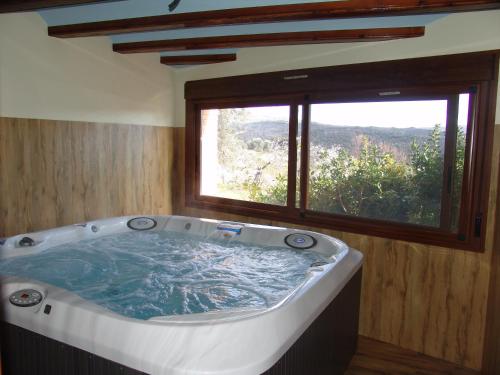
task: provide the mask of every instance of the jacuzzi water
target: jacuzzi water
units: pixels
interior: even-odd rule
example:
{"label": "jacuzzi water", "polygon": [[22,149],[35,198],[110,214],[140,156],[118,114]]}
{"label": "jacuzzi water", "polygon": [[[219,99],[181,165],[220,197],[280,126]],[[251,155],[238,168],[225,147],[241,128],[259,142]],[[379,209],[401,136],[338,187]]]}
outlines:
{"label": "jacuzzi water", "polygon": [[243,244],[234,239],[228,240],[218,240],[196,235],[166,231],[151,231],[114,234],[98,238],[69,243],[47,249],[37,254],[8,258],[0,262],[0,274],[19,276],[44,282],[73,292],[86,299],[124,316],[143,320],[159,316],[189,314],[223,310],[268,308],[280,302],[303,282],[307,271],[312,263],[327,260],[320,254],[313,251],[292,249],[288,247],[268,247]]}

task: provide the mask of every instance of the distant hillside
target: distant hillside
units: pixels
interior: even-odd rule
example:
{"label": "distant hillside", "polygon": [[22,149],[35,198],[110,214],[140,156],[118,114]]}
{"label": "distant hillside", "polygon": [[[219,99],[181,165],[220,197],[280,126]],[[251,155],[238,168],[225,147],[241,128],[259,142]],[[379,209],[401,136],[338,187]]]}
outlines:
{"label": "distant hillside", "polygon": [[[339,146],[347,149],[351,151],[357,147],[361,138],[366,137],[373,143],[381,145],[389,145],[394,149],[406,155],[409,153],[411,143],[414,139],[420,144],[426,142],[433,129],[411,128],[369,127],[335,126],[322,124],[312,122],[310,134],[312,144],[328,148],[334,146]],[[274,122],[256,122],[247,124],[239,130],[239,137],[246,142],[256,138],[268,139],[287,137],[288,131],[288,123],[276,121]]]}

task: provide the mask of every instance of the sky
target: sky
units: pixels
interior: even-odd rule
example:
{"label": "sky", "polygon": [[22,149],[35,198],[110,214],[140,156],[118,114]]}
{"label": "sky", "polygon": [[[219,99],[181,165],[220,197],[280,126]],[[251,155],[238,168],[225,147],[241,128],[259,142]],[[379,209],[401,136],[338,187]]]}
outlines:
{"label": "sky", "polygon": [[[447,108],[445,100],[428,100],[426,101],[407,101],[352,103],[313,104],[311,108],[311,122],[334,125],[386,127],[403,128],[413,127],[418,128],[430,128],[439,123],[443,128],[446,123],[446,116]],[[266,120],[279,121],[288,121],[289,113],[289,106],[278,106],[280,107],[247,108],[248,121],[253,122]],[[459,126],[464,127],[467,121],[469,94],[461,94],[460,98],[459,113]]]}

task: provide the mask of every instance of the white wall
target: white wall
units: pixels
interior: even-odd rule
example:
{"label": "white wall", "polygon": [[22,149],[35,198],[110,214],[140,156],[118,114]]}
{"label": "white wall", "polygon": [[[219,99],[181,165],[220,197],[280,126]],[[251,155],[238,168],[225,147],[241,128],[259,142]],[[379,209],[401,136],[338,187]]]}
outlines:
{"label": "white wall", "polygon": [[[35,13],[0,15],[0,116],[12,117],[171,126],[185,126],[184,83],[189,80],[292,69],[386,60],[493,49],[500,49],[500,11],[491,11],[449,15],[427,26],[426,36],[421,38],[373,43],[360,43],[240,49],[237,62],[174,70],[160,64],[158,54],[123,55],[114,53],[108,38],[82,38],[65,40],[48,37],[44,21]],[[500,123],[500,99],[497,103],[497,123]]]}
{"label": "white wall", "polygon": [[9,117],[119,123],[162,126],[171,126],[174,122],[174,89],[172,69],[160,64],[158,55],[121,55],[113,52],[110,40],[105,37],[98,38],[58,39],[47,36],[47,28],[45,23],[37,13],[20,13],[16,14],[0,15],[0,116]]}
{"label": "white wall", "polygon": [[[238,53],[238,61],[201,67],[188,68],[180,70],[175,74],[176,84],[176,126],[185,126],[184,83],[190,80],[293,69],[327,66],[407,58],[468,52],[483,50],[500,49],[500,11],[465,13],[449,15],[434,22],[426,27],[426,35],[420,38],[372,43],[359,43],[280,47],[268,47],[248,49],[241,49]],[[500,98],[497,102],[497,124],[500,123]]]}

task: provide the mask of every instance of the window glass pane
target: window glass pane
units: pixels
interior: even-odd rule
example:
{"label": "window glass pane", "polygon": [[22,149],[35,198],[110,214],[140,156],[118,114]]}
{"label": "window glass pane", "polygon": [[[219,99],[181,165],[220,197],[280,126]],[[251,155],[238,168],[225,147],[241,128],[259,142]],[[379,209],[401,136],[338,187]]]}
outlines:
{"label": "window glass pane", "polygon": [[311,105],[309,197],[308,208],[316,211],[439,227],[440,223],[443,178],[444,144],[447,115],[447,100],[424,100],[420,101],[399,101],[315,104]]}
{"label": "window glass pane", "polygon": [[299,104],[298,109],[298,121],[297,136],[296,140],[297,144],[297,167],[296,176],[297,174],[296,181],[296,202],[295,204],[296,208],[300,208],[300,196],[301,166],[301,150],[302,134],[303,106]]}
{"label": "window glass pane", "polygon": [[289,106],[269,106],[265,107],[218,109],[201,110],[201,194],[211,196],[281,205],[286,205],[287,197],[288,139],[290,110]]}
{"label": "window glass pane", "polygon": [[454,163],[453,167],[452,182],[451,211],[451,230],[456,233],[458,230],[460,210],[462,187],[464,167],[464,162],[466,150],[466,142],[467,128],[469,113],[469,108],[470,94],[460,94],[459,99],[458,124],[456,140],[456,150]]}

